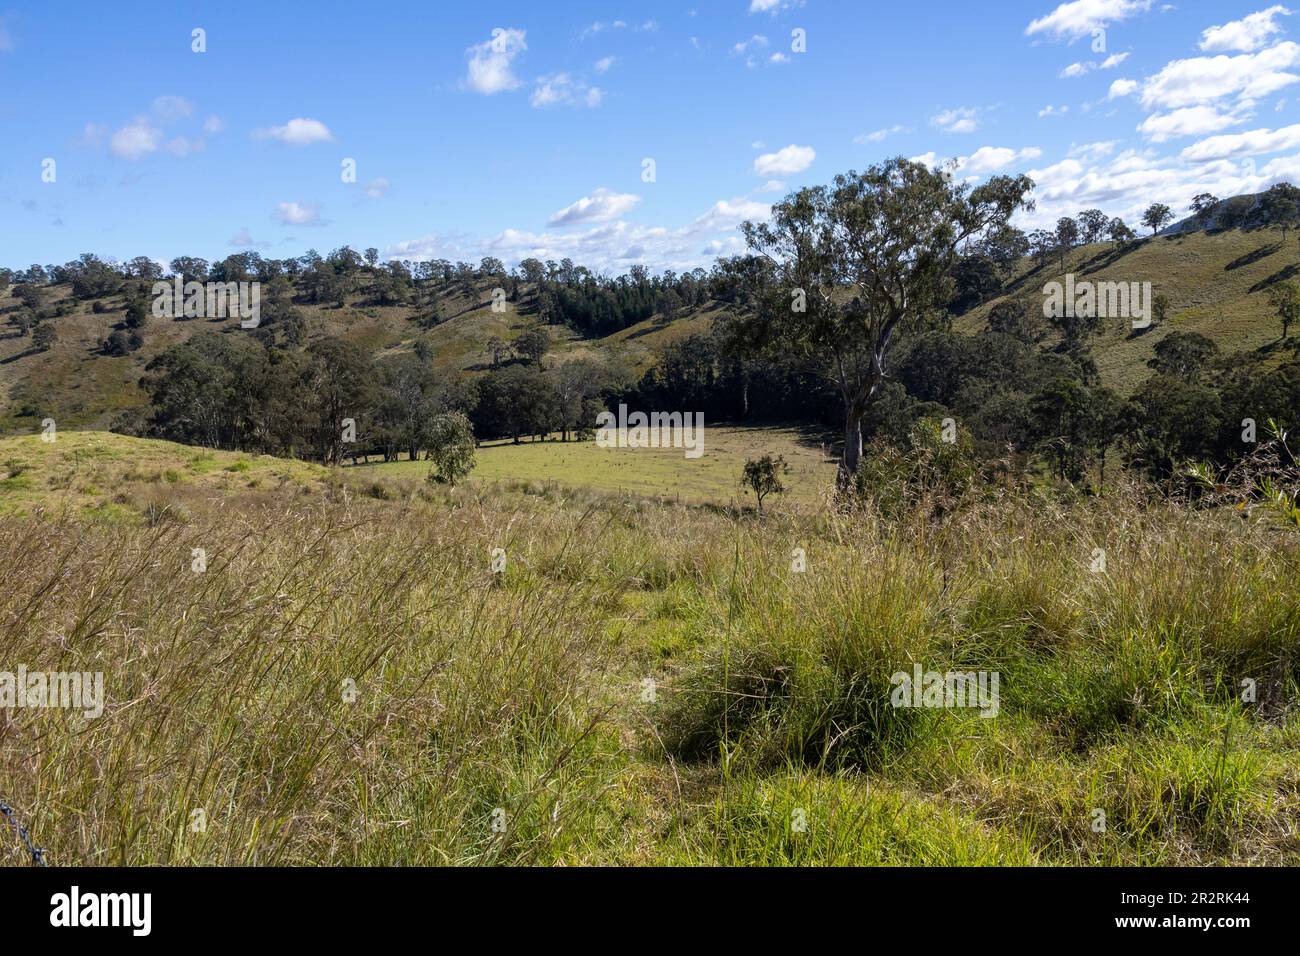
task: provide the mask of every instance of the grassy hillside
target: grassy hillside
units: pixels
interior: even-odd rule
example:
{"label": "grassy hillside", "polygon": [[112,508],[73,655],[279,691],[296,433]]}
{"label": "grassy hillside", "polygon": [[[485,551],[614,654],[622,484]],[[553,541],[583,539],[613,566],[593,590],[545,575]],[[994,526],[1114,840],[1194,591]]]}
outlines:
{"label": "grassy hillside", "polygon": [[1078,281],[1152,282],[1153,295],[1163,293],[1171,300],[1167,322],[1136,333],[1126,321],[1110,320],[1102,334],[1090,343],[1104,383],[1127,395],[1151,374],[1145,363],[1153,356],[1154,345],[1173,329],[1198,332],[1215,342],[1223,353],[1251,350],[1271,354],[1277,348],[1281,327],[1265,298],[1269,285],[1300,276],[1300,244],[1294,231],[1283,245],[1280,229],[1166,235],[1121,248],[1106,242],[1080,247],[1067,254],[1064,269],[1055,257],[1040,268],[1027,261],[1014,273],[1007,294],[982,305],[956,321],[957,329],[973,333],[987,326],[987,312],[1006,297],[1042,308],[1044,285],[1072,272]]}
{"label": "grassy hillside", "polygon": [[[1300,592],[1300,534],[1266,521],[1116,493],[1075,505],[1048,498],[971,503],[941,520],[921,513],[894,524],[824,511],[753,515],[653,501],[525,493],[499,482],[448,490],[379,476],[385,469],[342,469],[338,486],[322,468],[102,435],[6,439],[0,501],[19,503],[0,518],[0,647],[30,669],[104,672],[104,713],[92,719],[58,708],[12,711],[0,757],[6,796],[53,864],[859,864],[1300,864]],[[1000,674],[997,715],[972,708],[893,708],[890,675],[914,668]],[[183,507],[147,510],[147,495],[176,492]],[[13,840],[0,843],[0,865],[24,863]],[[93,506],[122,496],[135,521]],[[1258,699],[1242,702],[1242,679],[1257,681]],[[206,550],[206,571],[191,569],[192,548]],[[509,555],[503,573],[489,566],[495,548]],[[1108,552],[1105,572],[1090,565],[1096,547]],[[791,565],[793,548],[805,549],[804,571]]]}
{"label": "grassy hillside", "polygon": [[[1284,246],[1278,229],[1211,233],[1195,232],[1149,239],[1117,250],[1109,243],[1080,247],[1068,254],[1064,270],[1054,259],[1040,268],[1027,260],[1012,274],[1006,294],[957,319],[956,328],[973,333],[985,327],[988,310],[1008,296],[1041,310],[1043,285],[1067,272],[1096,281],[1149,281],[1172,302],[1167,324],[1136,335],[1123,322],[1113,322],[1092,344],[1104,382],[1127,394],[1149,374],[1145,364],[1158,340],[1174,328],[1201,332],[1225,350],[1275,350],[1279,327],[1265,300],[1268,285],[1300,274],[1300,244],[1293,237]],[[143,350],[126,357],[109,357],[98,352],[99,343],[122,317],[126,305],[121,296],[101,299],[105,312],[95,315],[90,302],[72,300],[68,286],[55,287],[47,306],[70,305],[72,314],[48,320],[56,327],[60,341],[47,353],[33,351],[30,337],[11,331],[0,339],[0,427],[7,431],[33,430],[42,417],[53,417],[64,427],[105,428],[121,409],[145,402],[137,382],[149,358],[202,329],[233,328],[237,320],[149,320]],[[434,367],[476,373],[489,367],[488,341],[495,336],[510,341],[537,321],[526,289],[520,303],[507,302],[505,313],[493,313],[486,289],[477,302],[455,291],[438,302],[444,322],[429,330],[420,328],[413,308],[367,306],[359,298],[346,307],[300,305],[309,335],[328,334],[345,337],[381,355],[413,350],[422,339],[432,351]],[[685,335],[707,330],[718,313],[716,304],[682,311],[671,320],[655,317],[603,338],[583,339],[565,327],[548,326],[553,362],[596,353],[615,358],[637,374],[652,366],[658,348]],[[18,306],[6,289],[0,297],[0,313]]]}

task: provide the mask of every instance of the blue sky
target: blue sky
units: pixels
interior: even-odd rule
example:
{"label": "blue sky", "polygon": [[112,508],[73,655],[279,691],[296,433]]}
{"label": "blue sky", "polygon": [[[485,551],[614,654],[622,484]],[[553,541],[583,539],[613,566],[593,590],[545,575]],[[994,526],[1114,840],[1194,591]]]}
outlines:
{"label": "blue sky", "polygon": [[[0,264],[59,263],[89,250],[106,257],[199,255],[213,260],[245,248],[275,259],[347,244],[400,258],[570,258],[614,274],[636,263],[684,269],[742,249],[736,224],[762,215],[786,191],[896,155],[959,163],[955,175],[975,181],[996,173],[1028,172],[1039,183],[1037,211],[1021,223],[1028,228],[1095,206],[1130,219],[1153,200],[1183,210],[1198,191],[1226,196],[1300,178],[1300,17],[1269,2],[1110,0],[891,3],[838,0],[716,0],[712,2],[326,3],[120,4],[48,2],[0,4]],[[206,53],[192,52],[194,28],[205,30]],[[356,162],[356,183],[342,181],[346,159]],[[654,159],[654,182],[643,180],[643,160]],[[41,179],[46,159],[54,159],[54,182]]]}

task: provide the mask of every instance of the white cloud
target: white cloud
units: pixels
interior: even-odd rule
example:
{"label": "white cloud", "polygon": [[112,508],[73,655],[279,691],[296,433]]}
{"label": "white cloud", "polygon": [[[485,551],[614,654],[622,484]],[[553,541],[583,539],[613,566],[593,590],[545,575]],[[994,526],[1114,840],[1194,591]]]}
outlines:
{"label": "white cloud", "polygon": [[785,53],[777,52],[772,54],[769,59],[771,63],[778,64],[783,64],[791,62],[790,58]]}
{"label": "white cloud", "polygon": [[589,86],[582,79],[572,77],[565,72],[552,75],[539,77],[536,82],[536,86],[530,98],[530,103],[535,109],[558,105],[595,107],[600,105],[603,99],[603,91],[596,87]]}
{"label": "white cloud", "polygon": [[1028,147],[1018,151],[1010,148],[983,146],[968,157],[962,157],[957,160],[957,168],[968,173],[979,174],[995,171],[1017,162],[1037,159],[1042,156],[1042,149],[1035,147]]}
{"label": "white cloud", "polygon": [[767,36],[755,34],[749,40],[736,42],[731,49],[731,54],[736,55],[743,54],[752,48],[756,49],[768,46],[769,42]]}
{"label": "white cloud", "polygon": [[1060,78],[1074,78],[1083,76],[1096,66],[1090,62],[1076,62],[1071,64],[1061,71]]}
{"label": "white cloud", "polygon": [[620,218],[635,207],[640,201],[640,197],[634,194],[619,194],[603,187],[594,191],[590,196],[584,197],[553,214],[548,221],[549,226],[569,225],[586,222],[604,222]]}
{"label": "white cloud", "polygon": [[599,60],[594,64],[594,68],[597,73],[606,73],[616,62],[616,58],[612,56],[608,56]]}
{"label": "white cloud", "polygon": [[710,265],[717,256],[743,253],[745,243],[736,228],[743,220],[765,220],[770,214],[769,204],[740,198],[719,201],[694,220],[678,228],[632,224],[622,220],[598,224],[587,230],[546,231],[540,234],[509,228],[490,238],[433,234],[395,244],[385,249],[385,257],[419,261],[437,258],[474,261],[486,255],[495,255],[511,266],[528,257],[558,260],[567,256],[595,270],[625,272],[630,261],[636,259],[656,269],[671,268],[681,270]]}
{"label": "white cloud", "polygon": [[287,144],[299,146],[322,142],[332,142],[334,137],[326,125],[318,120],[307,118],[293,118],[284,125],[256,131],[254,135],[260,138],[271,138]]}
{"label": "white cloud", "polygon": [[1222,113],[1214,107],[1202,105],[1151,115],[1138,127],[1138,131],[1153,142],[1160,143],[1176,137],[1199,135],[1217,131],[1241,123],[1243,119],[1233,115]]}
{"label": "white cloud", "polygon": [[467,74],[463,84],[471,90],[480,94],[489,95],[518,88],[520,82],[512,71],[512,63],[519,54],[527,50],[524,30],[512,28],[493,28],[491,39],[470,47],[465,51],[468,63]]}
{"label": "white cloud", "polygon": [[385,177],[379,177],[367,183],[365,190],[367,197],[373,199],[380,199],[386,196],[390,187],[389,180]]}
{"label": "white cloud", "polygon": [[1118,79],[1113,81],[1109,89],[1107,99],[1121,98],[1130,95],[1138,89],[1140,84],[1136,81],[1129,79]]}
{"label": "white cloud", "polygon": [[1200,141],[1184,149],[1180,155],[1182,159],[1199,162],[1228,159],[1252,155],[1265,154],[1282,150],[1300,148],[1300,124],[1274,130],[1260,129],[1240,133],[1215,136]]}
{"label": "white cloud", "polygon": [[804,171],[814,162],[816,155],[815,150],[808,146],[799,146],[791,144],[773,153],[762,154],[755,159],[753,168],[756,175],[773,177],[794,174]]}
{"label": "white cloud", "polygon": [[755,190],[755,193],[780,193],[786,190],[786,183],[780,180],[771,179],[766,182]]}
{"label": "white cloud", "polygon": [[953,133],[971,133],[978,129],[977,109],[969,107],[961,107],[943,111],[931,118],[930,123],[944,132]]}
{"label": "white cloud", "polygon": [[774,16],[781,11],[796,6],[802,6],[804,0],[751,0],[748,11],[750,14],[767,12]]}
{"label": "white cloud", "polygon": [[1222,51],[1234,51],[1251,52],[1265,45],[1272,36],[1283,31],[1276,21],[1277,15],[1289,16],[1292,11],[1279,4],[1249,15],[1242,19],[1207,28],[1203,31],[1200,46],[1201,50],[1213,52]]}
{"label": "white cloud", "polygon": [[1064,115],[1069,112],[1069,105],[1064,105],[1057,107],[1050,104],[1039,111],[1037,115],[1041,118],[1047,118]]}
{"label": "white cloud", "polygon": [[205,134],[212,135],[220,133],[224,131],[225,127],[224,121],[218,116],[212,115],[205,120],[203,126],[203,131]]}
{"label": "white cloud", "polygon": [[1115,53],[1105,59],[1100,65],[1100,69],[1105,70],[1112,69],[1122,64],[1130,56],[1129,52]]}
{"label": "white cloud", "polygon": [[1151,0],[1075,0],[1057,6],[1051,13],[1032,21],[1025,30],[1025,35],[1048,34],[1054,39],[1074,40],[1091,35],[1094,30],[1102,29],[1114,22],[1119,22],[1149,10],[1151,6]]}
{"label": "white cloud", "polygon": [[280,202],[272,216],[274,220],[284,225],[305,226],[314,226],[325,225],[320,216],[320,205],[315,203]]}
{"label": "white cloud", "polygon": [[1287,41],[1256,53],[1233,56],[1198,57],[1171,61],[1157,74],[1146,79],[1142,87],[1141,104],[1146,109],[1175,109],[1233,97],[1253,99],[1266,96],[1300,79],[1294,74],[1283,71],[1300,61],[1300,45]]}
{"label": "white cloud", "polygon": [[131,160],[137,160],[157,150],[162,137],[162,131],[152,126],[145,117],[137,117],[132,123],[116,131],[109,140],[109,149],[114,155]]}
{"label": "white cloud", "polygon": [[609,22],[598,21],[585,28],[580,35],[580,39],[584,40],[591,36],[597,35],[606,31],[626,29],[628,25],[626,21],[620,20]]}

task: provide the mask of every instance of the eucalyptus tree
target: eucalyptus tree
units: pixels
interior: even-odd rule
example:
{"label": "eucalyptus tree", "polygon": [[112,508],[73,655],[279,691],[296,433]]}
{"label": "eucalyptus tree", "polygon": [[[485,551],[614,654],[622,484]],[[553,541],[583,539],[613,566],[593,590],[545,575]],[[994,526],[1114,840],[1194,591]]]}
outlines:
{"label": "eucalyptus tree", "polygon": [[947,302],[947,276],[962,243],[981,240],[1006,226],[1016,211],[1032,209],[1032,182],[1026,177],[997,176],[977,187],[954,181],[950,173],[897,157],[864,171],[838,175],[829,186],[801,188],[773,206],[768,223],[745,222],[742,227],[751,254],[729,265],[743,276],[744,297],[728,342],[759,350],[773,350],[809,364],[838,388],[844,404],[844,449],[839,471],[840,487],[848,486],[862,457],[862,420],[885,382],[890,348],[900,328],[922,325]]}

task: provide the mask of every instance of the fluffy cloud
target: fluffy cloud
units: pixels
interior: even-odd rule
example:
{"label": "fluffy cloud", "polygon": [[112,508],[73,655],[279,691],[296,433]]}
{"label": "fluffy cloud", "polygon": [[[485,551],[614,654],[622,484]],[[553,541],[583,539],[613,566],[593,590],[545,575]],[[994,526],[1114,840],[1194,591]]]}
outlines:
{"label": "fluffy cloud", "polygon": [[1157,74],[1146,79],[1142,87],[1141,104],[1146,109],[1172,109],[1208,103],[1229,98],[1252,99],[1266,96],[1300,79],[1297,75],[1284,71],[1300,61],[1300,46],[1293,42],[1283,42],[1262,51],[1234,56],[1197,57],[1172,61]]}
{"label": "fluffy cloud", "polygon": [[1075,0],[1060,5],[1049,14],[1032,21],[1025,30],[1026,35],[1046,34],[1057,40],[1063,39],[1072,40],[1091,35],[1094,30],[1106,28],[1110,23],[1122,21],[1150,9],[1152,0]]}
{"label": "fluffy cloud", "polygon": [[958,161],[958,169],[969,173],[978,174],[990,172],[1003,168],[1016,162],[1038,159],[1042,156],[1042,150],[1036,147],[1028,147],[1018,151],[1011,148],[983,146],[968,157],[961,157]]}
{"label": "fluffy cloud", "polygon": [[537,79],[535,88],[530,98],[530,103],[535,109],[558,105],[595,107],[600,105],[603,99],[603,91],[597,87],[588,86],[582,79],[572,77],[566,73],[560,73],[549,76],[542,76]]}
{"label": "fluffy cloud", "polygon": [[293,118],[284,125],[256,131],[255,135],[259,138],[271,138],[290,145],[302,146],[320,142],[332,142],[334,137],[326,125],[318,120],[307,118]]}
{"label": "fluffy cloud", "polygon": [[1265,154],[1282,150],[1300,148],[1300,124],[1274,130],[1260,129],[1234,134],[1214,136],[1198,142],[1184,149],[1181,154],[1181,159],[1199,162],[1228,159],[1245,156]]}
{"label": "fluffy cloud", "polygon": [[325,225],[320,216],[320,205],[315,203],[280,202],[272,216],[274,220],[284,225],[303,226],[314,226]]}
{"label": "fluffy cloud", "polygon": [[584,197],[553,214],[548,221],[549,226],[571,225],[586,222],[605,222],[619,218],[634,208],[640,201],[640,197],[634,194],[626,194],[616,193],[603,187],[594,191],[590,196]]}
{"label": "fluffy cloud", "polygon": [[599,60],[594,64],[594,68],[597,73],[605,73],[616,63],[616,58],[612,56],[608,56]]}
{"label": "fluffy cloud", "polygon": [[1292,11],[1281,5],[1275,5],[1267,9],[1249,15],[1243,19],[1208,28],[1203,31],[1200,46],[1201,50],[1210,52],[1227,51],[1251,52],[1265,45],[1272,36],[1282,32],[1282,27],[1275,21],[1278,15],[1290,15]]}
{"label": "fluffy cloud", "polygon": [[137,117],[132,123],[116,131],[110,138],[109,149],[113,155],[130,160],[137,160],[157,150],[162,138],[162,131],[150,125],[145,117]]}
{"label": "fluffy cloud", "polygon": [[1238,124],[1245,120],[1231,114],[1222,113],[1212,106],[1205,105],[1180,109],[1165,113],[1151,115],[1138,127],[1138,131],[1153,142],[1162,143],[1172,138],[1210,133]]}
{"label": "fluffy cloud", "polygon": [[1118,79],[1113,81],[1109,89],[1107,99],[1112,99],[1125,97],[1130,95],[1138,89],[1140,84],[1136,81],[1129,79]]}
{"label": "fluffy cloud", "polygon": [[493,28],[491,39],[470,47],[466,51],[468,67],[464,85],[470,90],[486,95],[490,95],[519,88],[520,82],[512,71],[512,63],[519,54],[527,50],[524,30],[509,28]]}
{"label": "fluffy cloud", "polygon": [[791,144],[773,153],[762,154],[754,160],[753,168],[756,175],[767,177],[774,177],[794,174],[804,171],[814,162],[816,155],[815,150],[808,146],[799,146]]}
{"label": "fluffy cloud", "polygon": [[1069,109],[1068,105],[1064,105],[1057,107],[1049,104],[1038,112],[1038,117],[1043,118],[1047,118],[1064,115],[1068,113]]}
{"label": "fluffy cloud", "polygon": [[[1036,181],[1036,210],[1017,218],[1021,228],[1050,228],[1060,216],[1075,215],[1080,208],[1097,207],[1136,226],[1145,207],[1155,200],[1179,210],[1186,209],[1194,196],[1205,191],[1222,197],[1262,191],[1272,184],[1295,177],[1300,171],[1300,155],[1278,157],[1257,171],[1252,164],[1220,159],[1193,161],[1195,157],[1161,157],[1148,152],[1127,151],[1099,162],[1089,155],[1079,155],[1042,168],[1030,169],[1027,174]],[[1206,156],[1224,150],[1205,148]]]}

